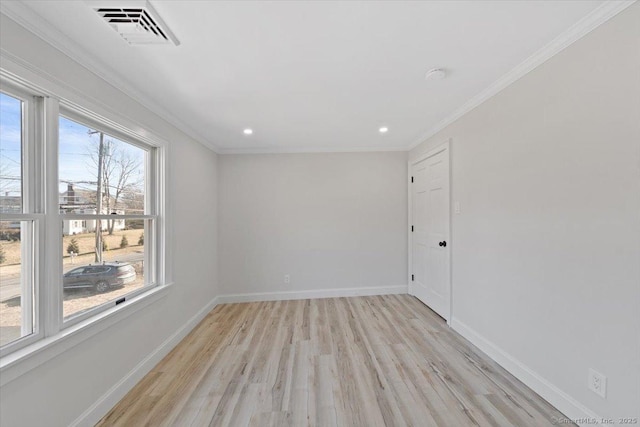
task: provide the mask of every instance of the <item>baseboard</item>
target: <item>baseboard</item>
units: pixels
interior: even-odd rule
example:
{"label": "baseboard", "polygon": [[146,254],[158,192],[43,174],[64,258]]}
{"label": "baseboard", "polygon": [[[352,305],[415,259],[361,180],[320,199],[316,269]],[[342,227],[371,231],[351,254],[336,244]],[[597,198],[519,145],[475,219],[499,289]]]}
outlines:
{"label": "baseboard", "polygon": [[258,293],[230,294],[218,296],[218,304],[227,303],[252,302],[265,301],[288,300],[312,299],[359,296],[367,296],[397,294],[406,294],[408,289],[406,285],[399,285],[395,286],[369,287],[334,289],[311,290],[291,291],[285,291]]}
{"label": "baseboard", "polygon": [[600,424],[594,421],[602,419],[583,405],[535,372],[518,360],[481,335],[470,327],[454,317],[451,322],[451,327],[496,362],[565,415],[568,419],[576,421],[584,420],[584,423],[576,422],[581,426],[600,426]]}
{"label": "baseboard", "polygon": [[155,366],[213,309],[219,302],[217,297],[209,302],[173,334],[141,361],[126,375],[75,420],[69,425],[75,427],[94,426],[112,408]]}
{"label": "baseboard", "polygon": [[[356,296],[368,296],[407,293],[407,284],[398,286],[292,291],[224,295],[214,298],[157,348],[141,361],[126,375],[74,421],[70,425],[74,427],[93,426],[116,404],[158,363],[218,304],[228,303],[284,300],[311,299]],[[453,317],[451,327],[509,372],[554,406],[570,420],[597,420],[601,418],[567,394],[461,321]],[[589,426],[598,425],[590,421]],[[587,424],[577,423],[582,426]]]}

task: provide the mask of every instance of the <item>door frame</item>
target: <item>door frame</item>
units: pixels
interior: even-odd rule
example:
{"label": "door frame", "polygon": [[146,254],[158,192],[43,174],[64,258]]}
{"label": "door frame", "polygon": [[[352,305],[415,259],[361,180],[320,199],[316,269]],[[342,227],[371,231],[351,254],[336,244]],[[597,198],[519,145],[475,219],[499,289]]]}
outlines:
{"label": "door frame", "polygon": [[447,260],[449,267],[448,277],[449,297],[449,318],[445,319],[449,326],[453,317],[453,300],[452,277],[452,257],[451,252],[452,220],[452,211],[451,207],[452,203],[452,173],[451,138],[447,138],[446,140],[435,147],[421,154],[417,157],[408,161],[408,184],[407,188],[408,196],[408,222],[407,226],[408,240],[408,274],[407,278],[408,284],[408,294],[413,295],[412,282],[413,258],[412,254],[413,246],[413,234],[411,228],[413,220],[412,215],[413,206],[412,187],[411,176],[412,178],[412,167],[418,163],[444,151],[448,151],[449,166],[448,175],[449,182],[448,207],[448,216],[449,222],[448,235],[446,240],[448,243],[446,253]]}

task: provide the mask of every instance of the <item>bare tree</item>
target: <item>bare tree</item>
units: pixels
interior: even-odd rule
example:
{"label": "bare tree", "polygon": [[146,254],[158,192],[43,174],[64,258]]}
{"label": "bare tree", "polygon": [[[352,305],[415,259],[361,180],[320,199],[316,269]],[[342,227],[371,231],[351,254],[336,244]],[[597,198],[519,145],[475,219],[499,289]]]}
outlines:
{"label": "bare tree", "polygon": [[[126,194],[138,190],[141,183],[140,179],[136,174],[141,166],[141,162],[123,151],[114,153],[111,160],[115,160],[113,168],[113,176],[115,185],[111,186],[107,184],[107,197],[112,191],[113,195],[113,210],[121,208],[122,197]],[[111,220],[109,226],[109,234],[113,234],[113,230],[115,221]]]}
{"label": "bare tree", "polygon": [[145,197],[143,192],[137,187],[123,192],[120,198],[121,204],[128,212],[141,214],[144,213],[144,209]]}
{"label": "bare tree", "polygon": [[[93,173],[100,170],[100,176],[97,176],[99,191],[102,196],[100,206],[108,213],[115,213],[123,206],[123,195],[139,192],[142,181],[137,173],[140,169],[142,162],[125,150],[121,142],[104,138],[101,144],[91,148],[90,157],[91,161],[90,168]],[[108,234],[113,235],[115,220],[108,220]]]}

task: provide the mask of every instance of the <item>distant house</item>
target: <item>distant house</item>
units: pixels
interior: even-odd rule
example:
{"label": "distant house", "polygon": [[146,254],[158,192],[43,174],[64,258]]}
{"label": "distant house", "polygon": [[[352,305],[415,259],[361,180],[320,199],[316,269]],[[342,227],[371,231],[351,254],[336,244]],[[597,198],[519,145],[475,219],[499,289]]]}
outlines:
{"label": "distant house", "polygon": [[[68,184],[67,191],[60,194],[59,201],[61,214],[96,214],[95,200],[95,196],[93,192],[86,190],[75,190],[72,184]],[[63,235],[71,235],[89,233],[95,232],[96,228],[97,220],[79,220],[74,219],[63,221]],[[113,228],[116,231],[122,230],[126,227],[124,218],[110,221],[114,221]],[[125,210],[114,210],[108,211],[105,207],[101,210],[103,214],[124,214]],[[107,231],[109,226],[109,220],[101,220],[100,223],[102,231]]]}
{"label": "distant house", "polygon": [[67,184],[67,191],[60,193],[59,200],[61,213],[68,212],[72,212],[78,209],[85,208],[95,208],[96,205],[95,198],[96,200],[95,191],[85,190],[75,190],[73,184]]}
{"label": "distant house", "polygon": [[[22,212],[22,198],[19,196],[12,196],[7,192],[0,196],[0,214],[7,214],[18,213]],[[0,224],[0,229],[4,229],[19,230],[21,225],[19,221],[3,221]]]}
{"label": "distant house", "polygon": [[22,212],[22,200],[21,196],[11,196],[7,191],[4,195],[0,195],[0,213],[8,214],[13,213],[18,213]]}

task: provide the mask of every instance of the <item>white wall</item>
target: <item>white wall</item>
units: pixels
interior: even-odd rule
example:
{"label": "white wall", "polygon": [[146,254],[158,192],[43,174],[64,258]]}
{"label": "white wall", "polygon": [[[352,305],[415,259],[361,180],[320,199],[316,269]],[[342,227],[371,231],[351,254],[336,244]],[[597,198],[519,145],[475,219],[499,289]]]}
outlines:
{"label": "white wall", "polygon": [[[406,293],[407,261],[407,197],[406,192],[407,168],[405,152],[235,155],[219,156],[219,242],[220,286],[223,294],[318,291],[322,290],[401,286]],[[284,274],[290,274],[291,284],[284,284]]]}
{"label": "white wall", "polygon": [[[640,4],[637,3],[410,152],[412,159],[448,138],[452,138],[452,202],[460,202],[461,214],[453,216],[452,237],[454,327],[480,344],[485,339],[543,380],[569,396],[559,409],[566,411],[574,400],[601,417],[640,417]],[[608,376],[608,395],[606,401],[587,389],[587,368],[593,368]]]}
{"label": "white wall", "polygon": [[170,194],[173,219],[173,246],[174,284],[166,297],[64,353],[10,382],[0,389],[0,426],[65,426],[71,423],[202,308],[217,295],[217,218],[217,155],[194,141],[128,97],[2,15],[0,28],[3,52],[16,56],[49,74],[50,78],[110,107],[114,113],[139,122],[141,129],[149,129],[172,143],[172,153],[170,164],[173,180]]}

